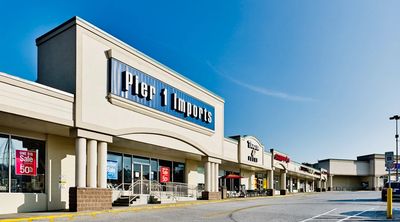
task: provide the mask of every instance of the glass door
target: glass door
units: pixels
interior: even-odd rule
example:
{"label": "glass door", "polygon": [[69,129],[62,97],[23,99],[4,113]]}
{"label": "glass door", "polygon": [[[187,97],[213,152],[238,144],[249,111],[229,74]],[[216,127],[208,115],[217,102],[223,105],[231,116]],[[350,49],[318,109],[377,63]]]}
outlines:
{"label": "glass door", "polygon": [[137,182],[140,181],[141,181],[142,175],[141,164],[135,164],[137,163],[133,164],[133,172],[134,172],[132,176],[133,176],[133,182],[135,183],[135,187],[134,185],[133,189],[134,194],[141,194],[141,182]]}
{"label": "glass door", "polygon": [[142,194],[149,194],[150,192],[150,166],[148,165],[142,165],[142,182],[143,180],[142,187]]}
{"label": "glass door", "polygon": [[133,192],[136,194],[149,194],[150,192],[150,166],[146,164],[134,163],[133,166],[133,180],[135,184],[135,186],[133,188]]}

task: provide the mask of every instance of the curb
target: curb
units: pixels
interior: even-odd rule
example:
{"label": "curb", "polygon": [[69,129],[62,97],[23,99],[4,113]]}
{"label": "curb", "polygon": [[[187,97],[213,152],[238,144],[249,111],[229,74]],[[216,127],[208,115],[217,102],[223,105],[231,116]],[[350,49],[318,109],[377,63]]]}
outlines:
{"label": "curb", "polygon": [[304,193],[300,194],[291,194],[283,196],[278,195],[276,196],[265,196],[242,198],[236,198],[217,200],[199,200],[184,202],[172,203],[168,204],[152,205],[148,205],[136,207],[128,207],[121,209],[114,209],[99,211],[82,212],[72,213],[68,213],[57,215],[38,216],[30,217],[26,217],[7,219],[0,219],[0,222],[16,222],[27,221],[29,222],[37,220],[48,220],[52,222],[56,219],[67,218],[71,220],[76,217],[85,216],[90,216],[94,217],[98,215],[98,214],[115,213],[136,212],[141,211],[161,209],[171,208],[175,208],[191,206],[209,204],[215,203],[230,202],[247,201],[259,199],[278,198],[282,198],[296,196],[300,196],[307,195],[315,193]]}

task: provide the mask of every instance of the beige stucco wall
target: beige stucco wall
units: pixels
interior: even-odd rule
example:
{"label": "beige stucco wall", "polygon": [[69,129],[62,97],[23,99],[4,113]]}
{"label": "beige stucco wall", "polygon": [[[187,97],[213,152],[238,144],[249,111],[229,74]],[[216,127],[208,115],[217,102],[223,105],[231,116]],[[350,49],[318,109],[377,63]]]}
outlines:
{"label": "beige stucco wall", "polygon": [[[69,84],[70,80],[76,80],[76,87],[68,86],[69,90],[75,88],[76,101],[75,120],[76,127],[87,129],[106,134],[128,138],[137,134],[150,134],[182,141],[192,146],[185,151],[192,153],[194,148],[206,155],[214,157],[223,157],[224,126],[224,101],[219,97],[189,80],[179,74],[124,43],[83,20],[76,18],[53,31],[37,40],[39,51],[40,70],[39,79],[46,79],[47,83],[55,87],[62,87],[55,83],[59,77],[53,67],[63,67],[65,54],[62,49],[66,43],[59,42],[65,39],[76,37],[76,41],[69,41],[69,45],[76,48],[76,54],[71,55],[76,63],[70,65],[76,69],[66,71],[62,76],[67,79],[66,84]],[[139,104],[128,102],[112,96],[108,97],[108,62],[110,57],[116,58],[122,62],[154,77],[214,107],[215,111],[213,119],[216,129],[213,131],[143,106]],[[154,140],[141,142],[153,143]],[[67,75],[77,75],[71,78]],[[67,54],[72,53],[68,50]],[[50,67],[46,67],[47,63]]]}
{"label": "beige stucco wall", "polygon": [[201,162],[192,160],[186,160],[185,171],[186,176],[187,174],[187,182],[189,186],[197,186],[199,183],[204,184],[204,167],[203,167]]}
{"label": "beige stucco wall", "polygon": [[[75,143],[73,138],[62,137],[60,136],[48,135],[46,143],[46,186],[46,192],[48,195],[48,210],[68,209],[69,187],[75,186]],[[61,185],[59,182],[62,182],[62,187]]]}
{"label": "beige stucco wall", "polygon": [[51,122],[72,126],[73,124],[73,107],[74,95],[42,85],[15,77],[0,72],[0,112],[10,113]]}
{"label": "beige stucco wall", "polygon": [[47,207],[46,194],[40,193],[0,193],[0,214],[5,214],[23,212],[46,211]]}
{"label": "beige stucco wall", "polygon": [[353,176],[334,176],[333,179],[333,189],[335,190],[344,191],[357,190],[361,189],[361,177]]}
{"label": "beige stucco wall", "polygon": [[255,173],[252,171],[247,170],[243,169],[241,169],[240,172],[240,176],[244,177],[240,179],[241,186],[243,184],[244,184],[246,188],[246,190],[254,190],[255,188],[255,183],[254,185],[255,179]]}
{"label": "beige stucco wall", "polygon": [[359,175],[357,176],[369,175],[369,162],[367,161],[363,161],[343,160],[330,160],[330,170],[329,172],[334,175],[355,175],[353,176]]}
{"label": "beige stucco wall", "polygon": [[235,140],[224,138],[223,147],[223,152],[222,159],[234,162],[238,162],[238,142]]}
{"label": "beige stucco wall", "polygon": [[263,168],[268,169],[266,170],[271,170],[272,168],[272,154],[269,152],[264,152],[264,164]]}

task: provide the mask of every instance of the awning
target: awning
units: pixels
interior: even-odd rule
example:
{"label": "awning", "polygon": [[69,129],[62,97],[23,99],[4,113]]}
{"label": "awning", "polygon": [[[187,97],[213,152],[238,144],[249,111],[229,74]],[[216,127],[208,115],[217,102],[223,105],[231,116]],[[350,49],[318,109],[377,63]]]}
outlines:
{"label": "awning", "polygon": [[220,178],[231,179],[237,179],[244,178],[242,176],[233,174],[230,174],[223,176]]}

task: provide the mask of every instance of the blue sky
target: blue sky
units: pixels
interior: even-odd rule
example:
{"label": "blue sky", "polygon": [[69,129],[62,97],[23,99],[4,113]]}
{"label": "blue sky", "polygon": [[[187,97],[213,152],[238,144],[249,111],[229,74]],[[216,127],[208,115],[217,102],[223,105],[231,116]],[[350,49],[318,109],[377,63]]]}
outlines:
{"label": "blue sky", "polygon": [[81,17],[214,92],[225,99],[225,135],[249,134],[258,137],[267,148],[274,148],[289,154],[294,160],[312,162],[326,158],[354,158],[358,155],[394,150],[394,123],[388,120],[389,116],[400,113],[399,87],[400,79],[400,1],[281,1],[184,1],[177,1],[23,1],[0,1],[0,47],[2,51],[0,62],[0,71],[31,80],[36,80],[37,60],[35,38],[75,15]]}

